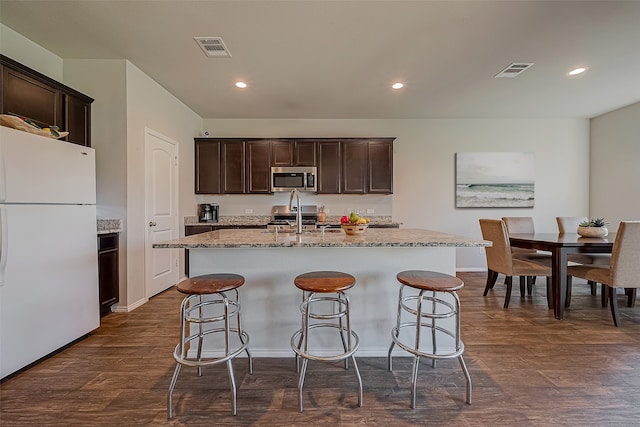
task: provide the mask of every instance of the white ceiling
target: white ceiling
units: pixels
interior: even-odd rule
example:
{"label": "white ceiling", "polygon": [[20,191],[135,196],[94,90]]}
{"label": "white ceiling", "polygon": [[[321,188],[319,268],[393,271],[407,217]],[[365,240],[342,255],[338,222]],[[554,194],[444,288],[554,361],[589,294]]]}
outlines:
{"label": "white ceiling", "polygon": [[[143,1],[139,0],[117,1],[30,1],[0,0],[1,22],[62,58],[127,59],[204,118],[512,118],[592,117],[640,101],[640,1],[268,1]],[[197,36],[222,37],[233,57],[229,58],[207,58],[193,38]],[[514,79],[497,79],[493,76],[513,62],[532,62],[536,64]],[[588,65],[588,72],[575,78],[566,74],[572,67]],[[393,81],[404,81],[407,87],[396,92],[389,87]],[[241,91],[233,85],[236,80],[245,80],[250,87]]]}

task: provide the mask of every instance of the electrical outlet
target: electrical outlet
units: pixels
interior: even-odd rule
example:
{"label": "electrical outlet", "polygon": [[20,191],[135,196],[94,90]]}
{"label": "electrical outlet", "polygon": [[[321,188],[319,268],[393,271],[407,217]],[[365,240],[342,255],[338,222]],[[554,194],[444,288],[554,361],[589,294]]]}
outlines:
{"label": "electrical outlet", "polygon": [[329,208],[325,208],[325,210],[324,210],[326,214],[329,214],[330,213],[330,209]]}
{"label": "electrical outlet", "polygon": [[373,208],[367,208],[366,211],[367,214],[373,214],[375,212]]}
{"label": "electrical outlet", "polygon": [[246,209],[245,210],[245,214],[251,214],[253,213],[253,209],[249,208],[248,208]]}

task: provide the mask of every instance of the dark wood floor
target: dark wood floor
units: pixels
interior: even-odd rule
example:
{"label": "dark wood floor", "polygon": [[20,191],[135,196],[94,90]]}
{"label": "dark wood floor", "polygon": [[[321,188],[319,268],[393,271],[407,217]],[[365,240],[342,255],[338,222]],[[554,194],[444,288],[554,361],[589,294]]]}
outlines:
{"label": "dark wood floor", "polygon": [[521,299],[516,289],[509,309],[502,308],[505,287],[499,284],[487,297],[482,297],[485,273],[459,273],[467,286],[460,292],[463,312],[462,327],[466,348],[465,357],[473,382],[473,405],[464,404],[464,378],[456,361],[441,361],[435,370],[424,362],[419,375],[417,410],[409,409],[409,379],[411,366],[409,358],[394,358],[394,373],[387,372],[385,358],[358,358],[364,385],[364,406],[357,407],[357,387],[352,371],[333,365],[310,364],[304,391],[305,413],[297,412],[296,375],[292,359],[256,359],[252,376],[247,375],[245,360],[235,362],[238,386],[238,416],[231,416],[227,375],[223,367],[208,368],[200,379],[193,369],[183,369],[174,394],[176,413],[173,421],[166,422],[166,395],[174,364],[171,354],[177,339],[177,310],[182,296],[172,288],[130,313],[113,313],[102,319],[102,326],[91,336],[0,385],[0,425],[197,425],[334,426],[367,425],[538,426],[557,425],[588,426],[637,425],[640,415],[640,307],[628,308],[621,304],[622,328],[614,328],[609,310],[599,307],[599,297],[592,297],[585,286],[575,285],[572,303],[564,321],[555,320],[551,311],[547,309],[543,284],[536,285],[533,296]]}

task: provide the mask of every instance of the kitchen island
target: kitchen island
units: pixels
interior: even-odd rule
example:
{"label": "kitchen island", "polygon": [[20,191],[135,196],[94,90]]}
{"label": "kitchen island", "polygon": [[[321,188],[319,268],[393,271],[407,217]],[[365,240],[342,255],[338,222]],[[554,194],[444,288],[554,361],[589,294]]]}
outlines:
{"label": "kitchen island", "polygon": [[293,355],[290,345],[291,335],[299,328],[300,314],[298,309],[301,299],[300,291],[292,283],[296,275],[315,270],[337,270],[356,276],[356,285],[348,293],[351,300],[351,321],[353,330],[360,336],[360,347],[357,356],[386,356],[390,340],[390,331],[394,324],[398,290],[399,286],[395,276],[399,271],[414,269],[432,270],[454,275],[456,248],[489,246],[490,242],[422,229],[368,229],[363,235],[347,236],[339,227],[324,231],[307,231],[300,235],[262,230],[219,230],[154,244],[154,248],[189,249],[189,270],[192,277],[204,274],[225,272],[241,274],[247,279],[241,290],[243,327],[251,337],[250,349],[256,357],[284,357]]}

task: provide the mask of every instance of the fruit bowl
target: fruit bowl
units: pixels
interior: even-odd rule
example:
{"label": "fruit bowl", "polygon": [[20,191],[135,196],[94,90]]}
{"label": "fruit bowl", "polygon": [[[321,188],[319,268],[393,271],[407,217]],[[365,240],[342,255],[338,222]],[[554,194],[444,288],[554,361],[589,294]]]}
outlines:
{"label": "fruit bowl", "polygon": [[342,229],[344,230],[347,235],[356,235],[363,234],[366,230],[368,226],[368,224],[341,224]]}

